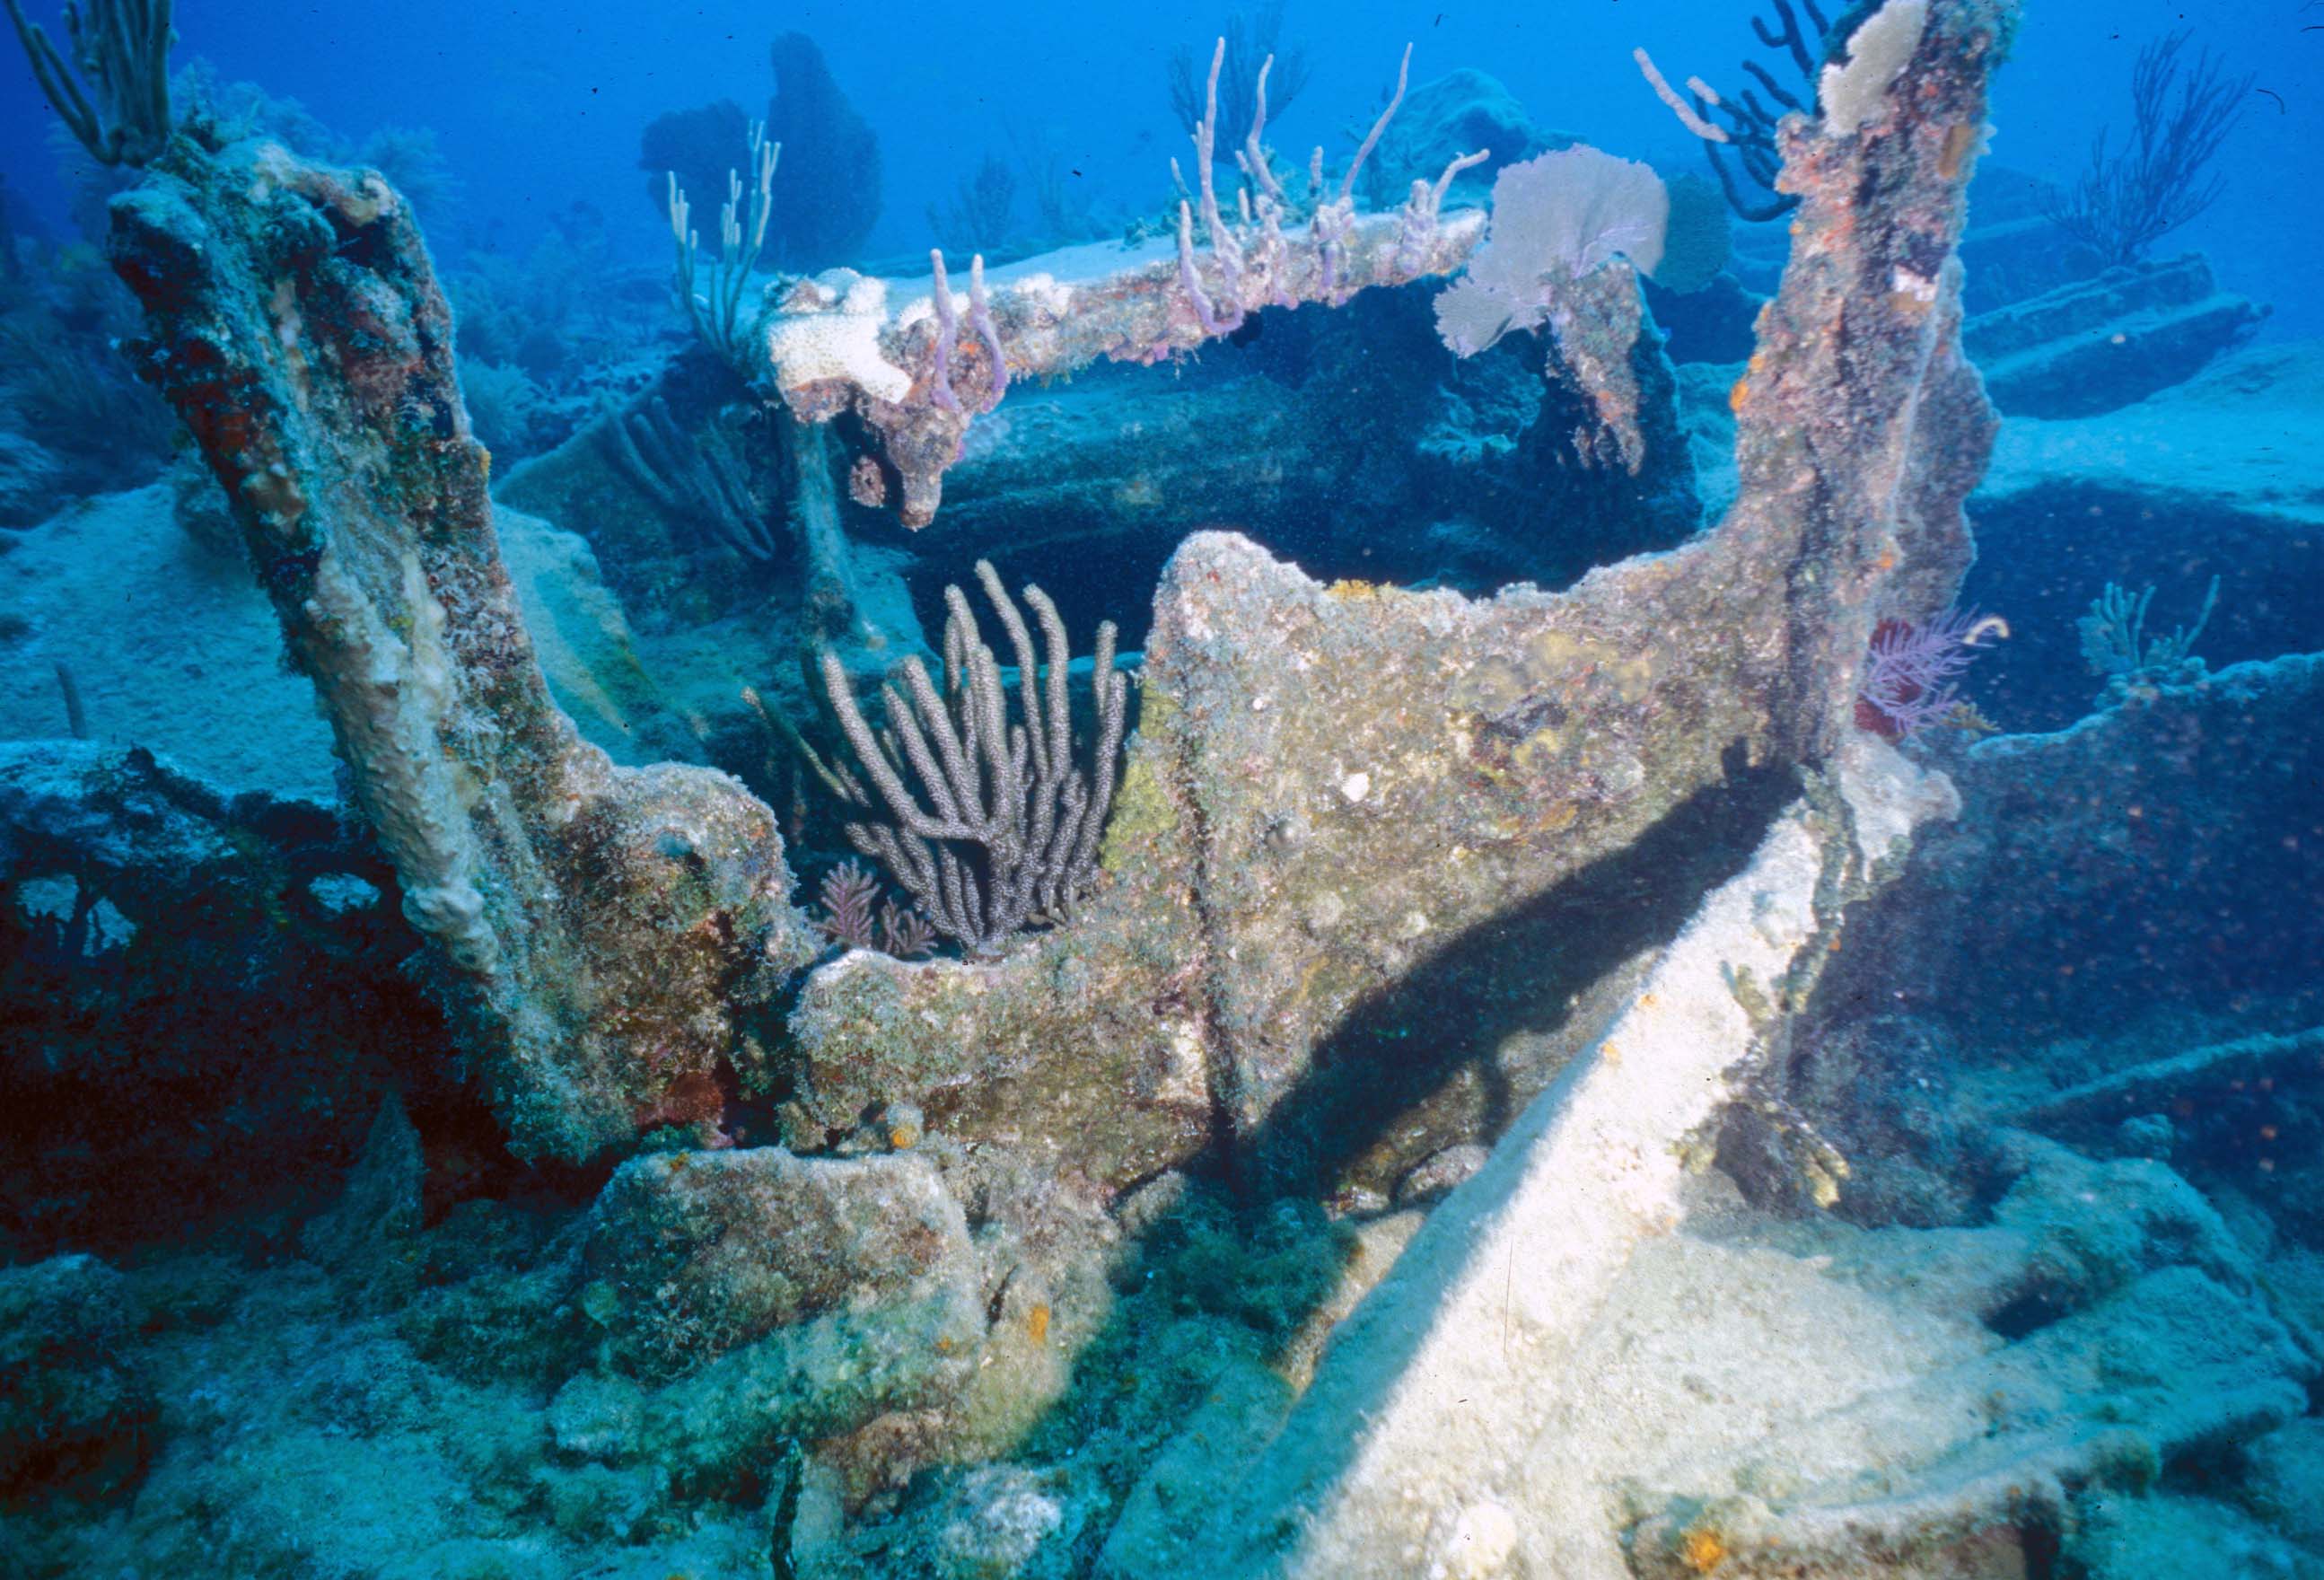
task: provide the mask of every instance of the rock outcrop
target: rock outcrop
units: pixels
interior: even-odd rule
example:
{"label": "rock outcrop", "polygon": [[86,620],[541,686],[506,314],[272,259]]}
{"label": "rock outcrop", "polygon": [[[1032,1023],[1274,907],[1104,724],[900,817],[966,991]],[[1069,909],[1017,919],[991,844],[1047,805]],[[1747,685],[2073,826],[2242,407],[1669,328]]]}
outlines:
{"label": "rock outcrop", "polygon": [[0,1260],[31,1260],[67,1247],[105,1250],[244,1231],[261,1204],[293,1211],[357,1152],[383,1083],[450,1080],[445,1022],[399,970],[418,942],[394,912],[392,868],[329,807],[246,790],[231,794],[134,748],[51,739],[0,743],[0,1002],[8,1005],[0,1049],[0,1109],[8,1113],[10,1143],[0,1176]]}
{"label": "rock outcrop", "polygon": [[0,1270],[0,1499],[14,1503],[44,1494],[117,1491],[139,1473],[151,1452],[157,1409],[153,1381],[136,1339],[143,1313],[129,1280],[93,1256],[68,1254]]}
{"label": "rock outcrop", "polygon": [[485,489],[489,458],[469,433],[453,369],[450,316],[408,205],[375,173],[331,171],[261,140],[207,148],[181,135],[113,206],[113,262],[147,311],[140,365],[180,412],[222,485],[296,666],[314,683],[357,808],[398,870],[404,915],[429,942],[434,977],[520,1150],[578,1159],[657,1123],[698,1123],[718,1113],[717,1064],[740,1054],[735,1018],[813,954],[770,811],[725,775],[669,764],[624,770],[582,739],[549,693],[499,550]]}

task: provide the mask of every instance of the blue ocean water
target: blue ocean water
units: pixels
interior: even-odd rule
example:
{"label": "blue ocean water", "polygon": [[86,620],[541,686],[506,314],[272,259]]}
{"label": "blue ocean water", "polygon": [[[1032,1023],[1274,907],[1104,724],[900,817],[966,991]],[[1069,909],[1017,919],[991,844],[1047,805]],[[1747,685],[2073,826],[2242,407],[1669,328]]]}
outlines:
{"label": "blue ocean water", "polygon": [[[358,139],[383,125],[431,129],[461,186],[461,208],[434,242],[448,253],[484,233],[521,247],[569,203],[605,208],[631,255],[650,257],[663,239],[652,212],[628,199],[640,127],[658,114],[724,97],[755,106],[770,92],[765,17],[740,5],[641,14],[632,8],[443,5],[401,10],[391,22],[361,7],[312,6],[296,23],[253,7],[184,8],[180,53],[305,104],[327,126]],[[869,26],[856,6],[804,6],[786,13],[781,27],[815,37],[850,97],[881,134],[889,195],[869,247],[882,256],[927,245],[925,208],[947,197],[987,149],[1007,153],[1010,130],[1050,139],[1102,197],[1139,203],[1179,142],[1161,81],[1169,55],[1215,32],[1222,19],[1173,8],[1091,8],[1023,5],[989,20],[897,7]],[[2231,74],[2256,73],[2257,95],[2219,158],[2240,175],[2175,245],[2239,259],[2258,278],[2296,280],[2313,249],[2288,199],[2319,178],[2315,18],[2297,5],[2233,0],[2200,6],[2061,0],[2033,9],[1996,92],[1997,159],[2060,180],[2077,171],[2097,130],[2125,114],[2130,65],[2141,42],[2187,27]],[[1630,155],[1683,163],[1692,152],[1627,61],[1638,45],[1676,68],[1729,81],[1749,48],[1747,12],[1690,0],[1537,7],[1286,12],[1285,28],[1311,62],[1314,86],[1281,121],[1289,143],[1329,137],[1375,104],[1404,42],[1415,43],[1416,81],[1466,64],[1492,71],[1544,125],[1576,129]],[[43,147],[48,122],[37,85],[12,57],[13,89],[0,109],[10,183],[44,217],[59,214],[62,192]],[[2314,334],[2313,304],[2287,291],[2275,302],[2278,334]]]}
{"label": "blue ocean water", "polygon": [[[2024,0],[1613,0],[1550,8],[795,7],[249,6],[25,4],[0,96],[0,1576],[2324,1575],[2324,453],[2322,5]],[[1217,48],[1216,158],[1194,124]]]}

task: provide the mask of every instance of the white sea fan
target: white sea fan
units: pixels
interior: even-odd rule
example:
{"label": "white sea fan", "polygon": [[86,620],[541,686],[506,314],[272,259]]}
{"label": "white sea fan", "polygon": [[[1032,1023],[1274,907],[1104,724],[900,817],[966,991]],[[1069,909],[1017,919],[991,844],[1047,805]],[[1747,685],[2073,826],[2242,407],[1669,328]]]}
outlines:
{"label": "white sea fan", "polygon": [[1524,226],[1524,243],[1542,249],[1574,278],[1589,273],[1620,254],[1650,276],[1662,258],[1668,215],[1668,198],[1661,180],[1648,165],[1582,145],[1549,153],[1503,170],[1497,183],[1495,203],[1497,235],[1503,200],[1510,201]]}
{"label": "white sea fan", "polygon": [[1460,356],[1474,356],[1511,330],[1536,328],[1546,318],[1557,286],[1591,273],[1619,254],[1650,275],[1661,263],[1669,217],[1669,198],[1664,184],[1649,166],[1581,144],[1505,167],[1496,181],[1487,241],[1471,256],[1465,276],[1439,295],[1435,304],[1440,337]]}
{"label": "white sea fan", "polygon": [[1434,300],[1440,339],[1459,356],[1465,358],[1484,351],[1512,329],[1536,328],[1546,310],[1545,303],[1523,304],[1509,291],[1471,275],[1452,282]]}

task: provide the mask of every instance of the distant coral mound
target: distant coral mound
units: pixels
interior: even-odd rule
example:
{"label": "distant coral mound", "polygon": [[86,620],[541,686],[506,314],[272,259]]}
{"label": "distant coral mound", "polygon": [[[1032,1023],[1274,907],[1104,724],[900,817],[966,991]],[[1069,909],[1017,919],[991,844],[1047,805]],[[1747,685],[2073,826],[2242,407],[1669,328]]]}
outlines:
{"label": "distant coral mound", "polygon": [[876,135],[840,89],[814,40],[795,31],[777,37],[770,51],[777,88],[767,110],[767,134],[783,146],[773,180],[773,213],[768,250],[778,268],[814,270],[854,261],[881,211],[881,167]]}
{"label": "distant coral mound", "polygon": [[666,215],[669,205],[669,182],[673,173],[680,188],[697,200],[715,200],[726,191],[726,173],[740,167],[748,146],[747,117],[740,104],[723,98],[706,106],[665,113],[649,123],[641,133],[640,167],[646,173],[645,192],[657,215]]}
{"label": "distant coral mound", "polygon": [[1481,203],[1501,167],[1549,150],[1570,146],[1577,140],[1568,134],[1537,127],[1521,104],[1498,79],[1473,68],[1462,68],[1416,87],[1387,130],[1366,176],[1365,198],[1377,208],[1400,201],[1413,180],[1435,180],[1449,161],[1460,153],[1482,150],[1488,156],[1484,162],[1458,177],[1452,190],[1459,201]]}

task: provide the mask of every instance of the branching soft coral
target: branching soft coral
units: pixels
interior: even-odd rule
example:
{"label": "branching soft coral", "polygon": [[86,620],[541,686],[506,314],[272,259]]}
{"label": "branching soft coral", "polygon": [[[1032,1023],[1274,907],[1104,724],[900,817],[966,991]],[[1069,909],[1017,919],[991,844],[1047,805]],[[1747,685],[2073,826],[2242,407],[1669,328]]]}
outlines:
{"label": "branching soft coral", "polygon": [[1897,620],[1884,620],[1875,630],[1859,687],[1856,715],[1858,726],[1895,742],[1945,720],[1960,702],[1955,682],[1982,649],[1985,637],[2007,635],[2007,625],[1997,616],[1979,616],[1975,611],[1950,608],[1917,624]]}

